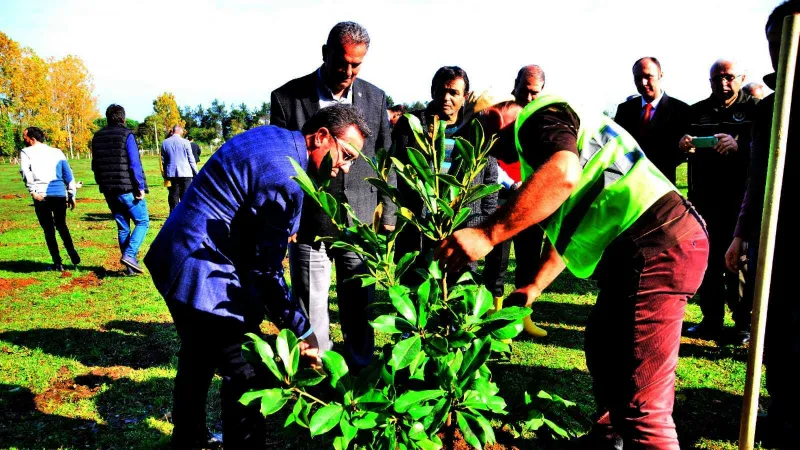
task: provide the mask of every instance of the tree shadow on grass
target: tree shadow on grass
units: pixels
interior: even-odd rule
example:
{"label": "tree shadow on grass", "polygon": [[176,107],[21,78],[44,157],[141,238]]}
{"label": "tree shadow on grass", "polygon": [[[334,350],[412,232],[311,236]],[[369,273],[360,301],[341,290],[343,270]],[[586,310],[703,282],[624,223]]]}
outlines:
{"label": "tree shadow on grass", "polygon": [[[44,272],[48,271],[52,268],[52,264],[38,261],[26,260],[20,260],[16,261],[0,261],[0,271],[5,271],[17,273],[27,273]],[[98,274],[105,273],[105,269],[98,266],[90,266],[78,265],[79,271],[91,271]],[[70,272],[72,267],[69,263],[64,265]]]}
{"label": "tree shadow on grass", "polygon": [[585,305],[570,303],[566,303],[542,300],[538,300],[533,303],[532,309],[533,313],[532,318],[533,322],[543,322],[556,323],[573,326],[585,326],[590,312],[593,305]]}
{"label": "tree shadow on grass", "polygon": [[137,369],[168,365],[180,346],[172,323],[121,321],[110,321],[99,330],[93,329],[70,328],[56,329],[37,329],[26,331],[10,331],[0,334],[0,340],[8,341],[16,345],[31,348],[38,348],[46,353],[58,356],[72,358],[87,366],[125,366]]}

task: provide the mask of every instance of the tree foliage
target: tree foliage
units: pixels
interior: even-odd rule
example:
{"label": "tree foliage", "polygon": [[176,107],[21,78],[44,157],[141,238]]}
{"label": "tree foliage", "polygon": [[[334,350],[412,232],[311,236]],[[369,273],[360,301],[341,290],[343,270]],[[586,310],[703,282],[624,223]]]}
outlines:
{"label": "tree foliage", "polygon": [[153,101],[154,121],[154,125],[159,127],[159,140],[163,140],[174,125],[185,126],[185,122],[182,118],[174,94],[166,92],[159,96]]}
{"label": "tree foliage", "polygon": [[[86,152],[95,127],[94,120],[98,115],[92,77],[82,60],[71,54],[61,59],[42,60],[32,48],[22,48],[5,34],[0,31],[0,111],[10,122],[16,149],[21,145],[17,137],[25,127],[36,126],[43,130],[50,145],[72,152]],[[7,148],[10,140],[5,137],[9,127],[7,123],[4,127],[3,143],[0,149],[4,154],[14,153],[15,149]]]}

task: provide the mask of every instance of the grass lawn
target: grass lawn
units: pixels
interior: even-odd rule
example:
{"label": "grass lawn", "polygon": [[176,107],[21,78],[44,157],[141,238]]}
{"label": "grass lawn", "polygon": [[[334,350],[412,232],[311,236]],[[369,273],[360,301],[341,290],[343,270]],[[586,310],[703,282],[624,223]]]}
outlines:
{"label": "grass lawn", "polygon": [[[79,269],[61,273],[46,270],[51,264],[42,233],[16,165],[0,164],[0,448],[157,448],[167,446],[171,429],[169,416],[178,342],[168,311],[148,276],[123,277],[116,240],[116,228],[93,179],[88,160],[71,161],[77,179],[84,181],[76,210],[68,213],[68,224],[83,262]],[[511,409],[522,403],[522,392],[544,390],[578,402],[583,416],[588,417],[594,407],[582,349],[584,325],[596,293],[594,284],[564,274],[534,307],[534,320],[550,333],[542,340],[517,339],[510,361],[495,363],[494,369],[501,392]],[[677,373],[677,395],[674,415],[683,448],[735,449],[745,374],[746,347],[717,346],[713,341],[683,339]],[[157,158],[144,157],[144,165],[153,188],[147,198],[152,224],[139,258],[142,259],[168,214],[167,189],[161,186]],[[283,420],[269,419],[274,431],[267,448],[317,448],[322,440],[287,438],[280,430]],[[209,427],[219,430],[218,379],[214,382],[210,396]],[[686,323],[698,323],[700,308],[692,302],[687,310]],[[514,442],[521,448],[540,448],[540,440],[534,439]],[[512,290],[513,262],[507,282],[507,293]],[[576,427],[585,427],[585,420],[573,422]],[[378,339],[383,344],[388,336],[379,334]],[[332,335],[340,342],[338,327]]]}

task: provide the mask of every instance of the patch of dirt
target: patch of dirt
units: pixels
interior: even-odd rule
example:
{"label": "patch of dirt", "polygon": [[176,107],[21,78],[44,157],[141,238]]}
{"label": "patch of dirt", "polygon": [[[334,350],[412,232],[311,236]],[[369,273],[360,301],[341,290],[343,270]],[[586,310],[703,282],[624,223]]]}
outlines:
{"label": "patch of dirt", "polygon": [[[460,430],[445,427],[443,431],[437,433],[443,444],[443,448],[449,450],[471,450],[475,448],[466,442]],[[519,446],[499,443],[483,446],[487,450],[520,450]],[[495,430],[496,438],[500,441],[513,440],[513,436],[500,430]]]}
{"label": "patch of dirt", "polygon": [[69,377],[69,370],[66,366],[62,366],[48,389],[42,393],[35,396],[34,401],[38,410],[45,413],[49,414],[53,412],[61,405],[67,403],[74,403],[80,400],[90,398],[97,394],[101,387],[99,384],[91,387],[83,384],[79,384],[73,379]]}
{"label": "patch of dirt", "polygon": [[112,366],[110,367],[97,367],[90,371],[88,375],[95,377],[105,377],[109,378],[113,380],[117,380],[121,378],[126,377],[132,373],[133,369],[129,367],[123,366]]}
{"label": "patch of dirt", "polygon": [[8,220],[4,220],[0,221],[0,234],[1,234],[13,228],[14,224],[12,221]]}
{"label": "patch of dirt", "polygon": [[0,298],[11,296],[15,291],[20,290],[30,285],[34,284],[38,282],[38,280],[32,278],[20,279],[12,279],[0,278]]}
{"label": "patch of dirt", "polygon": [[[97,275],[95,272],[89,272],[88,274],[74,278],[68,283],[57,288],[49,289],[43,294],[46,296],[51,296],[59,293],[68,292],[77,289],[83,289],[100,286],[103,282]],[[72,273],[66,271],[61,273],[61,278],[68,278],[72,277]]]}
{"label": "patch of dirt", "polygon": [[6,200],[23,198],[24,197],[20,194],[4,194],[6,195],[2,195],[0,198]]}

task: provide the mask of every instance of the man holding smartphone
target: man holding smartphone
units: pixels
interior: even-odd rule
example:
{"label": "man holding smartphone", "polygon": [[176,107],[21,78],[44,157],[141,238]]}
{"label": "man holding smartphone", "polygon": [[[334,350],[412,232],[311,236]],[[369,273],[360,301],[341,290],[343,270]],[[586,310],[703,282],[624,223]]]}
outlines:
{"label": "man holding smartphone", "polygon": [[688,166],[688,197],[706,221],[710,238],[710,251],[707,271],[699,291],[703,319],[701,323],[688,329],[686,335],[719,340],[723,328],[724,306],[727,302],[737,326],[732,340],[736,343],[743,344],[749,341],[750,312],[752,303],[752,295],[745,295],[740,299],[737,275],[725,271],[725,251],[733,233],[746,183],[752,122],[755,114],[757,100],[741,90],[746,76],[734,61],[718,60],[712,66],[710,72],[711,96],[691,106],[689,132],[680,139],[678,147],[689,155]]}

